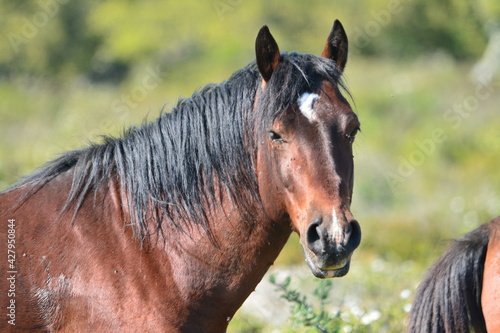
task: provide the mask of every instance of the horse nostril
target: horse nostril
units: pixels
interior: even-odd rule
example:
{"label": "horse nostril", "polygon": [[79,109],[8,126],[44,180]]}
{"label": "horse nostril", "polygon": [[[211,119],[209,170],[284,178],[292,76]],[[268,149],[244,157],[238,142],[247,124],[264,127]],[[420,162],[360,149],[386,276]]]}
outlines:
{"label": "horse nostril", "polygon": [[320,228],[321,221],[317,221],[310,224],[307,230],[306,237],[307,244],[310,249],[315,253],[319,254],[322,250],[322,239],[321,226]]}
{"label": "horse nostril", "polygon": [[307,241],[309,244],[317,242],[320,238],[317,228],[319,225],[315,223],[314,223],[310,225],[307,231]]}
{"label": "horse nostril", "polygon": [[359,245],[361,241],[361,228],[359,224],[356,220],[354,220],[350,222],[350,234],[349,239],[347,245],[347,249],[350,251],[354,251]]}

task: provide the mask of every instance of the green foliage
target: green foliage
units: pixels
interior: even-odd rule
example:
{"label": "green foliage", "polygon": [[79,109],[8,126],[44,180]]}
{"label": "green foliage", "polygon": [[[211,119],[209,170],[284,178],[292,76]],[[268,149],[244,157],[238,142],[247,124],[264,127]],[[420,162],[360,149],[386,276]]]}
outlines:
{"label": "green foliage", "polygon": [[313,295],[319,304],[316,308],[312,303],[308,302],[307,297],[290,287],[291,277],[286,277],[284,281],[280,283],[277,282],[275,276],[271,275],[269,279],[272,284],[276,286],[278,290],[282,293],[281,297],[287,300],[292,306],[290,312],[290,318],[293,322],[294,327],[298,327],[313,328],[319,332],[330,333],[340,332],[342,325],[342,321],[340,318],[340,312],[332,313],[326,309],[327,302],[332,286],[332,280],[321,280],[314,290]]}
{"label": "green foliage", "polygon": [[[355,288],[358,282],[364,290],[346,290],[348,297],[341,297],[339,288],[335,289],[333,284],[339,284],[338,279],[331,279],[306,281],[309,287],[314,286],[314,290],[301,292],[296,287],[292,287],[292,281],[290,276],[285,277],[282,282],[278,282],[275,276],[271,274],[269,278],[270,283],[276,287],[276,292],[289,303],[289,320],[292,325],[283,327],[282,332],[310,332],[329,333],[352,332],[363,333],[400,332],[404,331],[404,322],[409,306],[409,298],[412,292],[408,289],[398,290],[394,281],[399,278],[406,278],[411,271],[408,265],[404,264],[390,272],[382,272],[381,268],[389,268],[385,262],[375,259],[372,263],[372,269],[357,269],[349,274],[358,274],[362,273],[369,276],[370,283],[364,282],[362,276],[357,277],[360,281],[346,284],[345,288]],[[355,299],[360,292],[366,297],[371,297],[360,304]],[[386,287],[393,295],[385,295]],[[393,276],[399,272],[400,276]],[[300,287],[304,289],[304,284]]]}
{"label": "green foliage", "polygon": [[[395,16],[394,22],[388,27],[387,36],[393,40],[393,46],[384,51],[406,58],[439,50],[445,51],[458,59],[472,58],[480,56],[485,47],[487,38],[484,28],[485,21],[478,15],[474,2],[459,0],[444,0],[438,1],[426,0],[401,2],[405,8],[400,15]],[[384,42],[383,47],[389,46]]]}
{"label": "green foliage", "polygon": [[268,1],[217,0],[200,2],[194,0],[100,1],[48,0],[19,2],[10,0],[0,0],[3,15],[0,18],[0,31],[4,37],[0,41],[0,75],[25,74],[60,78],[73,78],[84,75],[93,80],[119,82],[126,78],[133,66],[145,62],[156,62],[168,71],[187,61],[195,61],[202,57],[240,58],[253,49],[246,41],[251,40],[261,25],[269,24],[286,49],[304,44],[309,53],[320,52],[326,33],[318,34],[329,26],[335,17],[339,17],[348,28],[348,34],[351,40],[351,49],[354,53],[407,58],[442,50],[461,60],[479,56],[485,48],[487,37],[487,25],[500,19],[500,10],[495,0],[484,0],[477,2],[457,0],[432,1],[384,0],[371,1],[355,0],[349,2],[318,0],[310,2]]}
{"label": "green foliage", "polygon": [[66,77],[73,77],[90,71],[93,57],[97,51],[99,38],[88,30],[87,17],[93,5],[90,1],[71,2],[60,0],[48,0],[37,2],[15,2],[7,0],[0,0],[3,14],[0,18],[0,30],[5,38],[0,39],[0,47],[3,51],[0,55],[0,74],[12,76],[21,73],[28,73],[33,75],[51,77],[62,75]]}

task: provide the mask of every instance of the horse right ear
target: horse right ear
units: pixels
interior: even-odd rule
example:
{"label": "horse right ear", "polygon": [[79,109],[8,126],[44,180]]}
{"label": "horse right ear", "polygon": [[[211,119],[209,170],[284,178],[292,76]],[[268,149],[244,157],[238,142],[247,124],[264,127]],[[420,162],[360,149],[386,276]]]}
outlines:
{"label": "horse right ear", "polygon": [[280,60],[280,53],[279,48],[275,40],[271,34],[268,27],[265,24],[260,30],[257,36],[255,45],[256,57],[256,61],[258,69],[264,81],[267,82],[271,77],[273,72],[278,65]]}
{"label": "horse right ear", "polygon": [[347,36],[341,23],[337,20],[335,20],[333,27],[327,39],[325,47],[321,55],[334,61],[337,65],[340,70],[343,71],[345,67],[347,61],[348,47],[348,41]]}

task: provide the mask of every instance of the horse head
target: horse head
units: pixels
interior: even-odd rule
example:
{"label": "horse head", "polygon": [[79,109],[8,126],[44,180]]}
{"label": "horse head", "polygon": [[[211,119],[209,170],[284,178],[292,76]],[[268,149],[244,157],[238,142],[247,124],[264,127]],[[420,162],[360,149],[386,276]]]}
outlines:
{"label": "horse head", "polygon": [[[354,218],[350,210],[353,187],[353,172],[354,166],[352,145],[360,126],[358,119],[341,92],[342,85],[340,77],[347,61],[348,41],[342,25],[336,19],[321,57],[307,55],[281,54],[277,44],[266,26],[261,29],[256,40],[256,63],[262,78],[261,87],[256,97],[257,108],[265,109],[271,107],[273,99],[283,98],[278,94],[289,94],[292,102],[283,110],[274,110],[275,114],[256,134],[257,150],[257,173],[260,194],[266,214],[274,221],[289,223],[293,231],[298,232],[306,261],[316,277],[322,278],[343,276],[348,272],[352,253],[360,245],[361,233],[359,224]],[[299,73],[284,82],[278,73],[287,66]],[[288,89],[301,79],[307,83],[298,90]],[[300,57],[310,62],[301,60],[306,66],[297,64]]]}

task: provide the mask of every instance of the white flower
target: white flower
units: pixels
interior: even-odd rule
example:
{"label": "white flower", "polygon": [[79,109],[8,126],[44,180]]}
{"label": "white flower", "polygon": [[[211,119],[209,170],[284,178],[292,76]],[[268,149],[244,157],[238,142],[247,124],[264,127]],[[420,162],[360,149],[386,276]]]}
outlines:
{"label": "white flower", "polygon": [[402,290],[399,296],[402,299],[408,299],[411,295],[411,291],[409,289],[406,289]]}
{"label": "white flower", "polygon": [[364,312],[360,307],[356,306],[352,306],[350,309],[350,311],[354,316],[359,317],[363,316]]}
{"label": "white flower", "polygon": [[372,310],[361,318],[361,320],[360,320],[363,325],[368,325],[377,320],[380,319],[381,315],[380,311],[376,310]]}
{"label": "white flower", "polygon": [[353,327],[349,325],[347,325],[343,327],[343,332],[348,333],[352,332],[353,331]]}

